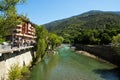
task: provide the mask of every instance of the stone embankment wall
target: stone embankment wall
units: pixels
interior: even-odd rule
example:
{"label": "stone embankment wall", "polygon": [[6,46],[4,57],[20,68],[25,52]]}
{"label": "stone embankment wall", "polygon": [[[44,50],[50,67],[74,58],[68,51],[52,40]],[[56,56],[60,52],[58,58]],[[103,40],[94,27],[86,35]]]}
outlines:
{"label": "stone embankment wall", "polygon": [[30,48],[29,46],[28,48],[20,49],[16,50],[18,49],[14,50],[16,51],[12,50],[14,51],[10,50],[13,52],[0,53],[1,54],[0,57],[0,80],[6,80],[8,77],[8,73],[10,69],[11,66],[17,64],[22,67],[22,66],[26,66],[30,65],[33,59],[34,57],[35,59],[35,52],[34,52],[32,47]]}
{"label": "stone embankment wall", "polygon": [[75,44],[77,50],[81,50],[89,52],[89,53],[94,55],[98,57],[108,61],[113,64],[120,66],[120,56],[117,55],[115,50],[110,46],[102,45],[101,46],[97,45],[87,45]]}

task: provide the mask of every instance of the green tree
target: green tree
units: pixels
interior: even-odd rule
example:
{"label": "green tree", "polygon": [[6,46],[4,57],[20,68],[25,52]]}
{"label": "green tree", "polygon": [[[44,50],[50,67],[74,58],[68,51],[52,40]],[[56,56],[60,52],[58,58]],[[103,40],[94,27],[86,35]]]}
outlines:
{"label": "green tree", "polygon": [[11,34],[13,29],[13,28],[17,27],[16,26],[19,22],[18,16],[16,8],[16,5],[20,4],[25,2],[27,0],[0,0],[0,26],[1,30],[0,31],[0,35],[2,32],[2,35],[0,36],[4,37]]}
{"label": "green tree", "polygon": [[118,36],[113,36],[112,41],[112,42],[114,46],[115,47],[120,48],[120,34],[116,35]]}
{"label": "green tree", "polygon": [[101,44],[107,44],[111,42],[111,38],[107,33],[103,33],[101,37]]}
{"label": "green tree", "polygon": [[38,59],[44,56],[46,48],[47,48],[47,45],[45,39],[41,38],[43,39],[39,39],[37,45],[37,53],[36,51],[37,55],[37,59]]}
{"label": "green tree", "polygon": [[60,45],[60,43],[61,45],[64,39],[63,38],[63,37],[55,35],[57,34],[52,33],[48,33],[48,31],[44,28],[43,24],[42,26],[36,26],[36,30],[37,40],[36,39],[37,43],[37,58],[39,61],[39,58],[43,57],[45,53],[45,52],[51,44],[53,50],[55,47]]}
{"label": "green tree", "polygon": [[37,41],[41,38],[44,38],[46,40],[48,36],[48,31],[45,29],[43,25],[39,26],[36,26],[36,29]]}
{"label": "green tree", "polygon": [[118,55],[120,55],[120,34],[116,35],[118,36],[113,36],[112,41],[112,45]]}
{"label": "green tree", "polygon": [[44,28],[43,24],[42,26],[36,26],[36,32],[37,38],[36,43],[37,41],[37,48],[36,46],[37,50],[37,59],[38,59],[44,56],[45,52],[46,48],[47,50],[48,43],[48,39],[47,41],[48,35],[48,31]]}
{"label": "green tree", "polygon": [[54,49],[56,47],[57,35],[53,33],[50,33],[49,35],[49,39],[51,46],[52,44],[52,49]]}
{"label": "green tree", "polygon": [[61,45],[64,40],[63,37],[57,35],[53,33],[50,33],[49,36],[50,45],[52,46],[52,50],[53,49],[60,45],[60,43]]}

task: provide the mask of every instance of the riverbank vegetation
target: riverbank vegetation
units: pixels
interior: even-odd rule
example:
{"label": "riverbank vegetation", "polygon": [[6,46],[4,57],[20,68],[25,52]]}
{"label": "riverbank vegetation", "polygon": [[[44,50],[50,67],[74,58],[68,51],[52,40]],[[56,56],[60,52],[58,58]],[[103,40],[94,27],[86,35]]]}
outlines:
{"label": "riverbank vegetation", "polygon": [[60,36],[57,35],[53,33],[49,33],[44,27],[45,26],[36,26],[36,33],[37,37],[36,42],[37,42],[36,51],[37,56],[36,57],[38,58],[36,58],[39,62],[42,57],[43,59],[43,55],[44,56],[46,51],[49,50],[53,50],[57,47],[61,45],[64,39]]}
{"label": "riverbank vegetation", "polygon": [[115,36],[120,33],[120,22],[119,17],[120,19],[120,13],[114,12],[97,11],[90,11],[86,12],[82,14],[65,19],[61,20],[59,20],[46,24],[45,25],[46,29],[47,29],[51,32],[53,32],[59,35],[64,37],[64,42],[67,43],[80,44],[89,45],[87,44],[96,45],[106,45],[111,44],[113,40],[113,36]]}
{"label": "riverbank vegetation", "polygon": [[108,44],[112,42],[112,37],[118,35],[116,34],[120,33],[120,22],[119,17],[120,19],[120,14],[115,12],[111,12],[97,11],[90,11],[79,15],[68,18],[67,19],[59,20],[46,24],[45,25],[46,28],[51,32],[57,33],[58,35],[63,36],[65,40],[63,41],[66,43],[75,43],[86,44],[90,44],[94,45],[92,44],[99,45]]}
{"label": "riverbank vegetation", "polygon": [[[96,11],[91,11],[75,16],[65,19],[59,20],[46,24],[45,25],[46,29],[47,29],[51,32],[53,32],[63,37],[64,39],[64,43],[76,44],[81,48],[78,48],[89,52],[92,54],[92,53],[97,56],[113,62],[118,64],[120,61],[120,49],[120,34],[119,36],[120,30],[120,13],[114,12]],[[90,45],[92,46],[89,46]]]}
{"label": "riverbank vegetation", "polygon": [[[25,66],[21,67],[20,68],[19,64],[15,64],[11,66],[8,74],[9,74],[8,79],[9,80],[27,80],[27,79],[29,76],[30,72],[28,68],[28,67]],[[28,75],[28,76],[27,77],[27,75]]]}
{"label": "riverbank vegetation", "polygon": [[112,42],[113,46],[113,47],[118,55],[120,56],[120,34],[116,35],[118,36],[113,36]]}

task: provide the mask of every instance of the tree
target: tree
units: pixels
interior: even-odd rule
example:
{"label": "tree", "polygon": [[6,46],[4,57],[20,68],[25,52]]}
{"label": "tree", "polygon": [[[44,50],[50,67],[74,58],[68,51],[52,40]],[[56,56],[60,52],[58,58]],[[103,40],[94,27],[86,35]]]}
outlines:
{"label": "tree", "polygon": [[52,48],[53,50],[56,46],[56,40],[57,42],[56,38],[57,40],[57,35],[53,33],[50,33],[49,35],[49,39],[51,46],[52,44]]}
{"label": "tree", "polygon": [[38,59],[44,56],[45,52],[46,48],[47,50],[48,42],[47,40],[48,36],[48,31],[44,28],[43,24],[42,26],[36,26],[36,30],[37,40],[36,39],[37,45],[37,50],[36,54],[37,52],[37,57]]}
{"label": "tree", "polygon": [[112,42],[114,46],[115,47],[120,48],[120,34],[116,35],[118,36],[113,36],[112,41]]}
{"label": "tree", "polygon": [[39,39],[37,45],[37,50],[36,54],[37,52],[37,57],[38,59],[44,56],[46,48],[47,48],[47,45],[45,39],[41,38],[43,39]]}
{"label": "tree", "polygon": [[52,50],[53,49],[57,46],[58,46],[62,43],[64,39],[60,36],[55,35],[57,34],[52,33],[48,33],[48,31],[44,28],[43,24],[42,26],[36,26],[36,30],[37,40],[36,39],[37,45],[37,58],[38,60],[42,57],[44,56],[45,52],[48,48],[50,46],[52,46]]}
{"label": "tree", "polygon": [[58,36],[59,41],[59,45],[63,43],[62,42],[64,41],[64,39],[62,36]]}
{"label": "tree", "polygon": [[36,29],[37,41],[41,38],[47,39],[48,35],[48,31],[45,29],[43,25],[39,26],[36,26]]}
{"label": "tree", "polygon": [[107,33],[103,33],[101,37],[101,44],[107,44],[111,42],[111,38]]}
{"label": "tree", "polygon": [[120,54],[120,34],[116,35],[118,36],[113,36],[112,41],[112,45],[115,50],[119,56]]}
{"label": "tree", "polygon": [[61,43],[62,45],[63,39],[64,41],[63,37],[57,35],[53,33],[50,33],[49,35],[49,39],[48,37],[51,47],[52,45],[52,49],[53,49],[60,45]]}
{"label": "tree", "polygon": [[14,28],[15,28],[18,23],[19,25],[18,13],[17,15],[16,6],[17,5],[25,2],[27,0],[0,0],[0,29],[1,27],[0,33],[2,33],[2,35],[0,36],[4,37],[11,34],[13,29]]}

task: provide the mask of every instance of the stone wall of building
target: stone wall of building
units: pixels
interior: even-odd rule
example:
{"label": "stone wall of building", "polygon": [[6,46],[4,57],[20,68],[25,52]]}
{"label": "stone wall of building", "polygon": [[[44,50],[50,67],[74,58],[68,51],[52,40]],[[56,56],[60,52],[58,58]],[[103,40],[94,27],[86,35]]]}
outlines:
{"label": "stone wall of building", "polygon": [[28,48],[28,50],[26,47],[26,49],[15,51],[11,53],[12,52],[8,53],[3,53],[0,57],[0,80],[6,80],[8,76],[8,72],[9,72],[11,66],[15,64],[17,64],[22,67],[22,66],[26,66],[30,65],[32,61],[35,56],[34,57],[35,53],[32,48]]}

